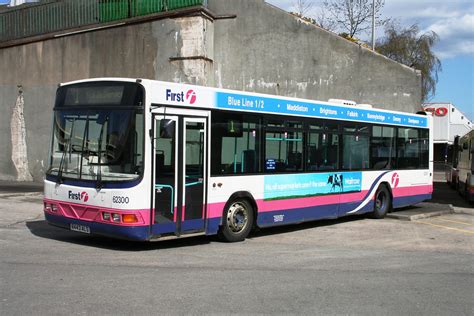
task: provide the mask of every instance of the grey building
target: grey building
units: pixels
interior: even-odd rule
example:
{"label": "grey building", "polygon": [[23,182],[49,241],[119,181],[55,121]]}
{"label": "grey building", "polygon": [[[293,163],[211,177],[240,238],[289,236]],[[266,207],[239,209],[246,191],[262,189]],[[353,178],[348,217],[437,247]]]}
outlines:
{"label": "grey building", "polygon": [[[129,15],[139,9],[130,5],[124,16],[109,18],[102,7],[93,7],[99,0],[78,0],[73,2],[65,0],[66,4],[74,3],[79,10],[96,10],[83,15],[88,23],[73,21],[67,25],[54,29],[54,24],[40,33],[22,34],[13,37],[7,34],[9,20],[0,15],[0,108],[3,113],[0,117],[0,179],[30,179],[29,173],[35,181],[41,181],[48,158],[53,103],[58,82],[97,77],[128,77],[154,79],[312,99],[326,101],[331,98],[354,100],[358,103],[368,103],[377,107],[415,113],[421,106],[421,76],[418,72],[298,18],[261,0],[175,0],[184,5],[152,11],[140,8],[142,14]],[[51,2],[40,6],[59,6],[62,2]],[[30,6],[21,10],[34,10],[35,6]]]}

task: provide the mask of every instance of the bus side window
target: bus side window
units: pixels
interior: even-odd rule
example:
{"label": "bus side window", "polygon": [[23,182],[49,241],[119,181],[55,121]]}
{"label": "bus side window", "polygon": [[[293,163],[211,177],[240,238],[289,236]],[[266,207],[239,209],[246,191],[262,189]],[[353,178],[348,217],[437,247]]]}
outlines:
{"label": "bus side window", "polygon": [[323,133],[325,134],[321,134],[321,154],[319,164],[319,170],[334,170],[338,169],[339,165],[339,136],[335,134],[329,134]]}
{"label": "bus side window", "polygon": [[420,137],[419,141],[420,145],[420,168],[427,169],[429,168],[429,132],[426,128],[426,130],[420,130]]}
{"label": "bus side window", "polygon": [[300,152],[291,152],[289,153],[288,154],[288,158],[287,169],[292,170],[300,170],[302,165],[302,153]]}
{"label": "bus side window", "polygon": [[333,146],[328,146],[324,151],[323,157],[324,157],[319,168],[319,170],[333,170],[337,169],[337,167],[335,161],[337,161],[337,148]]}
{"label": "bus side window", "polygon": [[319,151],[316,145],[311,145],[311,144],[307,147],[308,149],[308,153],[307,170],[309,171],[313,171],[318,170],[318,166],[317,161],[320,161],[321,153],[320,149]]}
{"label": "bus side window", "polygon": [[299,171],[303,171],[303,135],[302,131],[288,131],[284,128],[280,130],[275,129],[274,131],[266,131],[265,142],[265,157],[266,165],[265,170],[269,172],[276,172]]}
{"label": "bus side window", "polygon": [[319,170],[319,166],[321,162],[322,158],[321,146],[320,139],[320,133],[316,132],[310,131],[307,136],[307,154],[306,169],[309,171],[315,171]]}
{"label": "bus side window", "polygon": [[244,150],[242,153],[242,157],[241,161],[242,165],[242,173],[253,173],[257,172],[258,164],[257,158],[257,154],[255,150]]}
{"label": "bus side window", "polygon": [[420,145],[419,130],[412,128],[398,128],[397,146],[397,150],[398,158],[397,167],[403,169],[416,169],[420,168]]}
{"label": "bus side window", "polygon": [[369,135],[370,127],[363,124],[349,124],[344,127],[344,132],[342,142],[343,149],[342,168],[346,170],[363,170],[369,168],[370,144]]}
{"label": "bus side window", "polygon": [[217,175],[236,174],[259,173],[259,153],[260,143],[259,139],[261,130],[260,117],[253,115],[245,115],[245,117],[226,113],[216,112],[212,114],[211,134],[212,132],[211,143],[211,175]]}
{"label": "bus side window", "polygon": [[394,167],[395,151],[395,128],[389,127],[373,126],[372,130],[371,145],[371,156],[370,158],[372,169],[379,170],[392,168]]}

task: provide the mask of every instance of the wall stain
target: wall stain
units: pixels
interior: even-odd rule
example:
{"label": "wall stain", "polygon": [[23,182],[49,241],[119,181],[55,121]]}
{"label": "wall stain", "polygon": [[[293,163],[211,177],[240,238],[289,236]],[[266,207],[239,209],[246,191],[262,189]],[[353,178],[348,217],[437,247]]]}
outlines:
{"label": "wall stain", "polygon": [[14,106],[11,119],[11,132],[12,152],[12,156],[11,158],[17,173],[16,181],[34,181],[29,170],[27,153],[26,134],[26,128],[24,114],[24,103],[23,88],[20,84],[18,87],[18,95],[15,106]]}

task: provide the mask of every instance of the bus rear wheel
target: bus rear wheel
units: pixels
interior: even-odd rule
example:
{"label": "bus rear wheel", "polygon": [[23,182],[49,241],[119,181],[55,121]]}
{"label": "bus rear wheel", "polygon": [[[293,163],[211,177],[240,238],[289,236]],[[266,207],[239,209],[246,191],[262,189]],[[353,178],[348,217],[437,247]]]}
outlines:
{"label": "bus rear wheel", "polygon": [[224,212],[221,226],[218,235],[221,240],[229,242],[234,242],[243,241],[247,237],[251,230],[253,225],[254,218],[254,214],[253,209],[249,202],[243,199],[239,199],[231,202]]}
{"label": "bus rear wheel", "polygon": [[375,194],[374,208],[373,212],[370,213],[370,217],[376,219],[380,219],[384,218],[391,208],[391,196],[389,191],[385,185],[380,185]]}

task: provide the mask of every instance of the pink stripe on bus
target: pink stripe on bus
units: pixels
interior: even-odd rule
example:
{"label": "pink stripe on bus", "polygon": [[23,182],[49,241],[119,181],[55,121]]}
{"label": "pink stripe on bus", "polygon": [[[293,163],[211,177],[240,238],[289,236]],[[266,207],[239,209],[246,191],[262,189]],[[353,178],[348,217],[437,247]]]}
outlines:
{"label": "pink stripe on bus", "polygon": [[403,187],[392,188],[392,193],[394,197],[415,196],[413,195],[431,194],[433,191],[433,186],[431,185],[423,185],[419,186],[415,186]]}
{"label": "pink stripe on bus", "polygon": [[[278,210],[288,210],[316,206],[335,204],[339,204],[358,202],[362,202],[370,191],[366,190],[360,192],[341,194],[337,194],[322,196],[276,200],[267,201],[263,200],[256,200],[257,206],[259,212],[268,212]],[[433,189],[433,185],[424,185],[422,186],[417,186],[393,188],[392,191],[394,197],[412,196],[432,193]],[[221,217],[225,206],[226,202],[221,202],[208,205],[208,218]],[[374,198],[375,191],[374,189],[370,198]]]}
{"label": "pink stripe on bus", "polygon": [[267,201],[261,200],[257,201],[257,205],[260,212],[268,212],[278,210],[301,208],[316,206],[328,205],[358,201],[361,201],[366,195],[368,191],[360,191],[362,192],[343,194],[335,194],[331,195],[300,198],[280,200],[275,200]]}
{"label": "pink stripe on bus", "polygon": [[226,203],[225,202],[223,203],[217,203],[209,204],[208,207],[208,218],[211,218],[222,217],[224,208]]}
{"label": "pink stripe on bus", "polygon": [[[344,203],[359,201],[362,201],[366,195],[368,191],[361,191],[361,192],[342,194],[336,194],[332,195],[287,199],[266,201],[264,200],[258,200],[256,201],[259,212],[268,212],[278,210],[302,208],[316,206]],[[208,205],[208,217],[211,218],[222,216],[226,202],[222,203],[216,203]]]}

